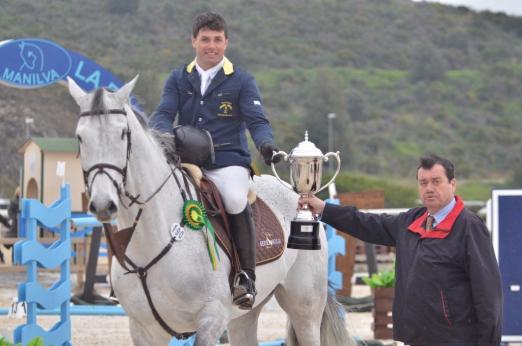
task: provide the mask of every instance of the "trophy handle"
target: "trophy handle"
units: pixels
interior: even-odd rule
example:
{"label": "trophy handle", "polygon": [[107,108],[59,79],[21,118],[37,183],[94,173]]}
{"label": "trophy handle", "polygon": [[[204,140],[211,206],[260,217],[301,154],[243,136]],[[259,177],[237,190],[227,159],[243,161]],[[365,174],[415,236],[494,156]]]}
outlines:
{"label": "trophy handle", "polygon": [[330,185],[335,179],[339,173],[340,171],[341,166],[340,165],[340,152],[338,151],[336,152],[329,152],[323,156],[324,162],[327,162],[329,156],[333,156],[336,158],[337,162],[337,168],[333,176],[329,182],[322,187],[317,191],[314,193],[317,193],[321,191]]}
{"label": "trophy handle", "polygon": [[[271,166],[272,170],[275,176],[283,185],[284,186],[293,191],[293,190],[286,181],[282,180],[277,173],[274,163],[272,161]],[[284,161],[288,161],[288,155],[286,152],[282,151],[274,152],[272,158],[282,155]]]}

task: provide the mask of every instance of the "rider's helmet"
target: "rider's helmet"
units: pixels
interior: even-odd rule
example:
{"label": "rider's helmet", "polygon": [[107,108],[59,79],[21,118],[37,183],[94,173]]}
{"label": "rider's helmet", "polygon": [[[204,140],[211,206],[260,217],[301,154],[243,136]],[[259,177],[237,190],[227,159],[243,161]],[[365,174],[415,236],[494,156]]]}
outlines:
{"label": "rider's helmet", "polygon": [[179,156],[182,163],[191,163],[200,166],[204,166],[211,163],[214,163],[214,149],[211,135],[208,131],[189,125],[180,125],[173,128],[176,152]]}

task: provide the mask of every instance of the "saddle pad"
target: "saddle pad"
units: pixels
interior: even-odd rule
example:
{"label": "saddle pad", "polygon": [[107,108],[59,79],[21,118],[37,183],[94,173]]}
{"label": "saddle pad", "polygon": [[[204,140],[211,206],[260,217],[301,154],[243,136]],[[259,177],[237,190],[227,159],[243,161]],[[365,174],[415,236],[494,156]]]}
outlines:
{"label": "saddle pad", "polygon": [[283,254],[285,247],[285,238],[283,228],[270,208],[261,198],[257,197],[256,201],[252,205],[253,215],[256,231],[256,264],[259,265],[271,262],[277,259]]}
{"label": "saddle pad", "polygon": [[[283,254],[285,247],[285,239],[283,229],[275,215],[267,204],[258,196],[256,200],[251,206],[256,232],[256,264],[261,265],[275,260]],[[216,235],[219,244],[233,263],[235,262],[234,258],[235,256],[232,247],[232,241],[227,231],[224,226],[223,214],[215,210],[224,210],[220,197],[213,193],[210,198],[208,188],[202,188],[203,200],[209,218],[214,228]],[[209,183],[213,185],[209,180],[204,178],[205,183]],[[202,183],[202,187],[206,185]]]}

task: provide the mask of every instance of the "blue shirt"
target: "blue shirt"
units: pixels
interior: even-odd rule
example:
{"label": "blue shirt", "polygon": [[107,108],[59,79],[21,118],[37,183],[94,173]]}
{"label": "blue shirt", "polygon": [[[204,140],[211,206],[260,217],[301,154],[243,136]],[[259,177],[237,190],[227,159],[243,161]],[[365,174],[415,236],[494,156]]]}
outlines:
{"label": "blue shirt", "polygon": [[444,207],[433,215],[434,219],[433,227],[434,227],[445,219],[448,214],[449,214],[454,207],[456,203],[454,196],[451,201]]}

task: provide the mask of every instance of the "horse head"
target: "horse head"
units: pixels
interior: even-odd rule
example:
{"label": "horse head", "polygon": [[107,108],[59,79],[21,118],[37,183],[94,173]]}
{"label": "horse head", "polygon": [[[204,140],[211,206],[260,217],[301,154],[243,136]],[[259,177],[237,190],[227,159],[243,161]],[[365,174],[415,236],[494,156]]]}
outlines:
{"label": "horse head", "polygon": [[80,88],[73,79],[68,78],[69,91],[80,108],[80,116],[76,130],[76,134],[79,144],[79,152],[84,178],[85,186],[89,196],[89,210],[100,222],[108,222],[116,216],[120,199],[127,179],[127,170],[131,148],[131,129],[130,122],[135,119],[129,102],[129,98],[137,79],[137,75],[133,80],[114,92],[101,88],[89,93]]}
{"label": "horse head", "polygon": [[27,43],[23,41],[19,45],[20,50],[19,55],[23,62],[22,66],[19,68],[21,69],[24,67],[33,72],[37,66],[39,68],[34,72],[39,72],[43,70],[44,62],[44,55],[42,49],[36,45],[31,43]]}

